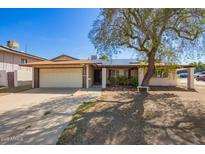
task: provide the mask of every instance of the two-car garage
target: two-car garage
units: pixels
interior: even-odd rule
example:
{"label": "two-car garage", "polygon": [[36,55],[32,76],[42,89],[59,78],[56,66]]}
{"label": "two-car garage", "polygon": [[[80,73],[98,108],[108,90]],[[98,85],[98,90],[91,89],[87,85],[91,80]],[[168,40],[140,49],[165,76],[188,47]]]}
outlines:
{"label": "two-car garage", "polygon": [[32,83],[32,87],[35,88],[87,88],[91,85],[92,79],[92,71],[89,69],[95,65],[89,60],[77,60],[59,61],[55,61],[49,60],[51,61],[44,61],[25,64],[20,65],[23,66],[32,67],[33,72]]}
{"label": "two-car garage", "polygon": [[82,75],[83,69],[81,68],[55,68],[57,69],[51,68],[40,68],[39,71],[39,87],[58,87],[56,88],[63,87],[71,87],[82,88]]}

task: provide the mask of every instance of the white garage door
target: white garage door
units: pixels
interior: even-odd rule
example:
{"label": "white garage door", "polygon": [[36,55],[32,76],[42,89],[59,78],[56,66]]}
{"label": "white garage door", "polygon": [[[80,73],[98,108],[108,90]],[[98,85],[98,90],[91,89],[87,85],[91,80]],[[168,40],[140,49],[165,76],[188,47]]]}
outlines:
{"label": "white garage door", "polygon": [[40,87],[82,87],[82,68],[66,68],[64,69],[40,69]]}

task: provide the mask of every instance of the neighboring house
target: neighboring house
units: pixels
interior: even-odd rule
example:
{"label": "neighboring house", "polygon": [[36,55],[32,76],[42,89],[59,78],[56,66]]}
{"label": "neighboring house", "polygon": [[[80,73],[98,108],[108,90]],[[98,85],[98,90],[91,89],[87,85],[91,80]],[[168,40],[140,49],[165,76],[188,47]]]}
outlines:
{"label": "neighboring house", "polygon": [[23,64],[46,60],[46,59],[36,56],[23,52],[12,49],[2,46],[0,46],[0,86],[8,86],[13,87],[31,84],[32,82],[32,68],[23,66],[19,66],[19,64]]}
{"label": "neighboring house", "polygon": [[[147,65],[140,63],[133,59],[113,59],[108,61],[104,61],[99,59],[83,60],[79,60],[69,56],[63,55],[48,61],[35,62],[26,64],[21,66],[29,66],[33,68],[33,88],[46,87],[69,87],[88,88],[94,85],[102,85],[102,88],[106,88],[109,83],[108,78],[112,76],[116,76],[120,75],[130,77],[135,77],[139,80],[139,85],[141,85],[146,69]],[[193,76],[194,70],[194,66],[188,65],[171,65],[159,64],[155,66],[164,71],[159,71],[155,73],[154,77],[152,77],[150,81],[150,85],[161,86],[177,86],[177,79],[176,68],[187,68],[189,73],[188,82],[188,88],[193,88],[194,84],[194,80]]]}
{"label": "neighboring house", "polygon": [[79,59],[66,55],[62,54],[64,55],[61,55],[50,60],[53,61],[57,62],[60,61],[66,61],[75,60],[79,60]]}

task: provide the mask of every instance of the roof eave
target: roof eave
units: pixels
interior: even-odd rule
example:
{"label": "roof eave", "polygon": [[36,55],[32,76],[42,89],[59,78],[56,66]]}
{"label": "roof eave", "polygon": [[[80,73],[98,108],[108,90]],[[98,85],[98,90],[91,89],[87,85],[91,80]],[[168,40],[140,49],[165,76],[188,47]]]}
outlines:
{"label": "roof eave", "polygon": [[21,55],[33,58],[41,60],[46,60],[48,59],[44,58],[37,56],[26,53],[24,53],[20,51],[15,50],[2,46],[0,46],[3,50],[8,52]]}
{"label": "roof eave", "polygon": [[20,66],[29,67],[35,67],[48,66],[48,67],[51,66],[49,67],[60,66],[65,66],[74,65],[78,65],[82,66],[90,64],[91,65],[96,65],[93,63],[86,62],[88,63],[84,62],[86,63],[66,63],[68,64],[64,63],[59,63],[55,62],[55,63],[46,64],[45,62],[45,64],[39,63],[31,63],[23,64],[19,64]]}

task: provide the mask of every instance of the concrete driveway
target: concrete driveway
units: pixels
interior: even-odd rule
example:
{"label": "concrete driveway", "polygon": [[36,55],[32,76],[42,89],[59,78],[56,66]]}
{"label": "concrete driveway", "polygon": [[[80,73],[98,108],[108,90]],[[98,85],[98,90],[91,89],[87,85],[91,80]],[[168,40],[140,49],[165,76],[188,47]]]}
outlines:
{"label": "concrete driveway", "polygon": [[68,121],[71,120],[73,114],[79,105],[83,102],[88,101],[92,101],[96,99],[101,96],[101,89],[90,89],[86,90],[80,89],[48,89],[44,88],[42,89],[33,89],[19,93],[12,94],[0,97],[0,144],[56,144],[58,138],[66,125],[68,125]]}

